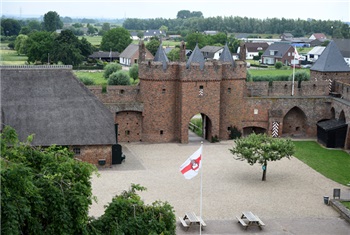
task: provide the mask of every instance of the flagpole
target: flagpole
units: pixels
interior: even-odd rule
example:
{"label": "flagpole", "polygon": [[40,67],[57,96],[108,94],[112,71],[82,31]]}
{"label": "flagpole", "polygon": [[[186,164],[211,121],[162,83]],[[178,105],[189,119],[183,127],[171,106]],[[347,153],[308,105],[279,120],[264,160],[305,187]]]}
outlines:
{"label": "flagpole", "polygon": [[202,167],[201,171],[200,184],[200,235],[201,235],[202,227],[202,222],[201,224],[202,218],[202,180],[203,164],[203,141],[201,141],[202,154],[201,159],[201,169]]}
{"label": "flagpole", "polygon": [[294,56],[293,65],[293,69],[292,84],[292,94],[291,94],[293,97],[294,93],[294,86],[295,72],[295,63],[296,53],[296,49],[294,46]]}

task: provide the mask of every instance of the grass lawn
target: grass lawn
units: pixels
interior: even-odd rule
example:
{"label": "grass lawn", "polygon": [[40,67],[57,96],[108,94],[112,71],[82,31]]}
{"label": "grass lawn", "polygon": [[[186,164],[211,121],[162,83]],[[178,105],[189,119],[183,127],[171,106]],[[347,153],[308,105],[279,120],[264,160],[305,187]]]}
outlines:
{"label": "grass lawn", "polygon": [[94,80],[96,85],[108,84],[107,83],[107,78],[106,80],[103,76],[104,71],[94,71],[88,72],[90,71],[85,71],[73,70],[74,74],[79,78],[86,77],[91,79]]}
{"label": "grass lawn", "polygon": [[348,201],[344,202],[346,201],[341,202],[341,203],[350,210],[350,202]]}
{"label": "grass lawn", "polygon": [[17,52],[14,50],[5,49],[1,49],[0,52],[1,59],[0,60],[0,65],[25,65],[27,60],[27,56],[21,55],[17,55]]}
{"label": "grass lawn", "polygon": [[[249,73],[253,76],[275,76],[286,75],[290,75],[293,73],[293,69],[289,68],[287,69],[278,69],[280,70],[274,69],[249,69]],[[305,71],[309,74],[310,74],[310,70],[308,69],[300,69],[304,71]],[[298,70],[297,68],[296,71]]]}
{"label": "grass lawn", "polygon": [[346,152],[342,150],[331,149],[327,149],[323,147],[318,143],[314,141],[293,141],[296,147],[296,151],[294,156],[312,168],[326,177],[334,181],[345,185],[350,182],[350,155]]}
{"label": "grass lawn", "polygon": [[77,37],[81,40],[83,37],[87,39],[87,41],[91,43],[94,46],[98,46],[100,45],[102,40],[102,36],[85,36],[81,37]]}

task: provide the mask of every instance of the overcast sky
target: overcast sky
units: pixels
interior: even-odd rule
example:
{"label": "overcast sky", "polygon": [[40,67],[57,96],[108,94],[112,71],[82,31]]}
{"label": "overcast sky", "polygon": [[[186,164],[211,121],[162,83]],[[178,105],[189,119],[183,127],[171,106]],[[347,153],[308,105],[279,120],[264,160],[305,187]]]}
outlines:
{"label": "overcast sky", "polygon": [[205,17],[226,16],[236,16],[258,18],[263,19],[276,17],[277,18],[297,19],[298,18],[305,20],[309,18],[325,20],[340,20],[346,22],[350,22],[350,0],[270,0],[266,1],[260,0],[219,0],[215,1],[197,0],[152,0],[130,0],[128,1],[118,0],[17,0],[2,0],[1,7],[1,15],[25,16],[41,16],[50,11],[55,11],[62,17],[67,16],[73,18],[110,18],[114,19],[127,18],[176,18],[177,12],[181,10],[201,11]]}

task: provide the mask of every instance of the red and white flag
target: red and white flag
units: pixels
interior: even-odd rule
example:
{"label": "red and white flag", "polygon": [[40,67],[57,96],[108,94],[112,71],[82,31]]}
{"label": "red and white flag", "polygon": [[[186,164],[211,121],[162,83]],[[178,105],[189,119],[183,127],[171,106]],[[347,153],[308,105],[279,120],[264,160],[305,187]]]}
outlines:
{"label": "red and white flag", "polygon": [[301,60],[301,58],[297,51],[296,47],[294,47],[294,59],[297,60]]}
{"label": "red and white flag", "polygon": [[194,177],[198,174],[198,172],[201,167],[202,149],[202,144],[201,147],[188,158],[180,167],[180,171],[184,176],[186,179],[190,179]]}

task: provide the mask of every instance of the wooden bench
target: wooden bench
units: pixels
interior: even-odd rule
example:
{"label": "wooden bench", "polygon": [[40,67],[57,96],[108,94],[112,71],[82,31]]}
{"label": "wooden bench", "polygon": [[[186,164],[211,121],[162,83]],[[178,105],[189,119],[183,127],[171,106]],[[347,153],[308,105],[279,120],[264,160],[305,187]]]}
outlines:
{"label": "wooden bench", "polygon": [[248,226],[248,225],[245,221],[240,218],[236,216],[237,219],[239,223],[243,226],[247,228]]}
{"label": "wooden bench", "polygon": [[189,228],[189,226],[183,218],[179,217],[179,219],[183,226]]}

